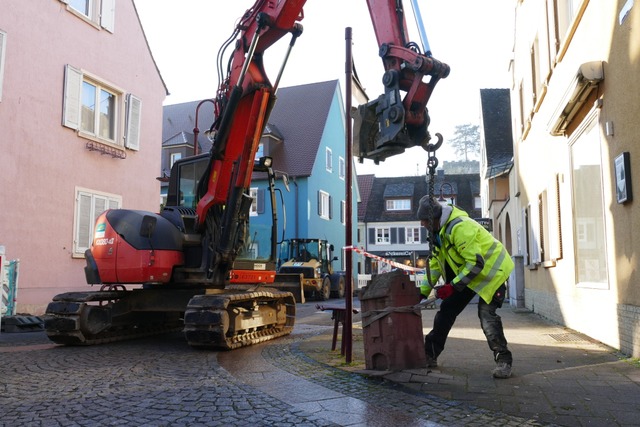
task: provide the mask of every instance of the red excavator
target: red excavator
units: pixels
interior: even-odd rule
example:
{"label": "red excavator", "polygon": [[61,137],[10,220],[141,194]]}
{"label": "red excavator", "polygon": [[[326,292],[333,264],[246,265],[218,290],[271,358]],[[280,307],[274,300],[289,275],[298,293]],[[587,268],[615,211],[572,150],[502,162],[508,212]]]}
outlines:
{"label": "red excavator", "polygon": [[[275,178],[270,158],[255,159],[262,132],[276,100],[277,82],[270,83],[263,66],[263,53],[284,35],[291,35],[289,51],[301,34],[304,0],[259,0],[243,15],[225,47],[236,42],[215,100],[215,119],[210,129],[214,144],[209,153],[179,160],[172,166],[166,207],[159,213],[125,209],[107,210],[97,218],[92,246],[86,253],[85,273],[88,284],[101,286],[99,291],[63,293],[54,297],[45,313],[45,330],[52,342],[69,345],[90,345],[182,329],[190,346],[231,349],[290,334],[295,318],[295,300],[292,293],[272,287],[276,273],[276,217]],[[408,40],[402,0],[367,0],[383,63],[385,93],[375,100],[359,107],[354,118],[354,155],[379,162],[414,145],[429,149],[427,102],[437,82],[448,75],[450,68]],[[267,178],[271,192],[272,223],[269,230],[259,230],[249,223],[251,205],[250,186],[252,176]]]}

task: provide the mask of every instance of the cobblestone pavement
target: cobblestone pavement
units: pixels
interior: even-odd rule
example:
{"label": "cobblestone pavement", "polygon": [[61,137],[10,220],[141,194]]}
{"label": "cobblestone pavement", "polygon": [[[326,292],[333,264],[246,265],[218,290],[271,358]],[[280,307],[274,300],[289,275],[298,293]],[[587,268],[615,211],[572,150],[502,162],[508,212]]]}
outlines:
{"label": "cobblestone pavement", "polygon": [[293,335],[262,344],[223,353],[193,349],[186,344],[181,334],[176,334],[90,347],[65,347],[51,344],[43,332],[0,334],[0,426],[88,426],[109,425],[154,426],[327,426],[338,425],[361,426],[450,426],[463,425],[540,426],[537,421],[507,415],[428,395],[380,378],[372,378],[326,365],[307,356],[300,346],[307,340],[331,331],[327,312],[319,315],[307,303],[306,310],[310,317],[305,318],[303,309]]}

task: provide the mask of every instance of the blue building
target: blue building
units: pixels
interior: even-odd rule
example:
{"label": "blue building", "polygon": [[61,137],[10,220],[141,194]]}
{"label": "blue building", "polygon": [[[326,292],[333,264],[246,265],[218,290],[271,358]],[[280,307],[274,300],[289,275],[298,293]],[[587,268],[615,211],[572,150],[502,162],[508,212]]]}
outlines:
{"label": "blue building", "polygon": [[[316,238],[325,239],[335,246],[335,255],[339,257],[339,263],[334,263],[334,269],[343,271],[345,263],[343,249],[346,241],[346,181],[347,161],[354,161],[346,158],[345,129],[345,114],[340,85],[338,79],[278,89],[277,100],[264,131],[257,156],[270,156],[274,159],[273,167],[279,179],[276,187],[278,191],[278,238]],[[198,152],[207,152],[212,145],[204,134],[212,122],[213,112],[211,103],[199,101],[164,106],[162,168],[161,181],[166,180],[174,160],[194,154],[194,129],[198,128]],[[252,180],[251,193],[255,200],[251,213],[252,229],[271,222],[267,181],[257,173]],[[354,174],[352,189],[352,241],[355,242],[357,219],[357,181]],[[261,233],[254,236],[257,251],[262,251],[269,236]],[[282,176],[289,180],[289,192],[285,187]],[[162,184],[163,190],[166,195],[166,183]]]}

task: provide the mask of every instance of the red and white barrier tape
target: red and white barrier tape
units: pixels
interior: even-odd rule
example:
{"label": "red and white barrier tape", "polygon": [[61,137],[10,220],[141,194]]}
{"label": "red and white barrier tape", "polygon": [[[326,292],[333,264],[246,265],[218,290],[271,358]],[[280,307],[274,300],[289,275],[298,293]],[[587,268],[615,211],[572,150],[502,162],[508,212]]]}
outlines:
{"label": "red and white barrier tape", "polygon": [[404,270],[416,273],[422,272],[422,273],[426,272],[424,268],[418,268],[409,266],[390,260],[381,257],[374,254],[372,254],[361,249],[353,246],[347,246],[342,249],[347,250],[351,250],[362,255],[390,265]]}

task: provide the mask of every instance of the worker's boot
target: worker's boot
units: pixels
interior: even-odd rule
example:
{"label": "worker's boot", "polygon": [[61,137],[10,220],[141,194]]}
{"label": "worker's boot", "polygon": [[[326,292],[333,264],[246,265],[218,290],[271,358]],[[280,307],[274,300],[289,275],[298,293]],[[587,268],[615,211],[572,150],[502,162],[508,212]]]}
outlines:
{"label": "worker's boot", "polygon": [[496,368],[493,371],[493,377],[499,379],[505,379],[510,377],[512,372],[512,369],[511,364],[504,362],[497,362]]}
{"label": "worker's boot", "polygon": [[435,368],[438,366],[437,359],[431,356],[427,353],[425,353],[426,355],[427,367],[430,368]]}

